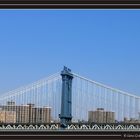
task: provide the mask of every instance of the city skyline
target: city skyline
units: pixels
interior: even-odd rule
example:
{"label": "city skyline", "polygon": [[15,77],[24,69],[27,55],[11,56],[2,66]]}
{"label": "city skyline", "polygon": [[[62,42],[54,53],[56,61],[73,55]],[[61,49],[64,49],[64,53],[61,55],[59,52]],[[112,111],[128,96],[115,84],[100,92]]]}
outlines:
{"label": "city skyline", "polygon": [[72,69],[72,71],[78,73],[87,77],[115,88],[117,88],[131,93],[140,96],[139,81],[140,83],[139,74],[139,70],[140,66],[139,61],[139,54],[140,50],[139,45],[139,38],[138,38],[140,31],[139,27],[140,21],[139,15],[140,11],[136,10],[60,10],[0,10],[0,16],[1,20],[0,25],[1,29],[0,36],[1,40],[0,45],[1,50],[0,55],[1,70],[0,77],[1,77],[0,82],[1,87],[0,90],[0,94],[27,84],[58,71],[65,65]]}

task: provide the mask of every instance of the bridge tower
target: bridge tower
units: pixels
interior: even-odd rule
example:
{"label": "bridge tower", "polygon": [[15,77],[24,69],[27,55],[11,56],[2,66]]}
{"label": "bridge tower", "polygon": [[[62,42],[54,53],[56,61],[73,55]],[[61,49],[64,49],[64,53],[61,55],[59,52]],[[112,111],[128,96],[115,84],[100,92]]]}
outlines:
{"label": "bridge tower", "polygon": [[63,128],[67,127],[67,123],[70,122],[71,122],[72,118],[72,107],[71,109],[72,103],[72,82],[73,76],[70,69],[64,66],[64,68],[62,72],[61,70],[62,82],[62,89],[61,104],[61,114],[59,114],[60,121],[61,125],[61,127],[65,127]]}

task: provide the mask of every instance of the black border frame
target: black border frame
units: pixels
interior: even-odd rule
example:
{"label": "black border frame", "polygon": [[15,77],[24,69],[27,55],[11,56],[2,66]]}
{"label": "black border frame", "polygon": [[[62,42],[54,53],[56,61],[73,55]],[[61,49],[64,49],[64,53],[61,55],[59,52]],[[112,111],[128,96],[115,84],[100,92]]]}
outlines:
{"label": "black border frame", "polygon": [[102,9],[133,9],[140,8],[140,0],[0,0],[0,9],[34,9],[68,9],[87,9],[92,8],[97,9],[101,8]]}
{"label": "black border frame", "polygon": [[[140,9],[140,0],[0,0],[0,9]],[[116,131],[108,132],[91,132],[80,132],[75,131],[67,132],[63,131],[59,132],[57,131],[52,132],[48,131],[44,132],[33,132],[26,131],[26,132],[0,131],[0,139],[49,139],[54,139],[58,140],[63,139],[74,139],[72,140],[79,139],[126,139],[130,138],[135,139],[136,137],[136,139],[140,138],[140,131],[126,132],[114,132]],[[109,136],[111,135],[120,135],[118,136]]]}
{"label": "black border frame", "polygon": [[124,132],[120,131],[113,131],[107,132],[103,131],[98,132],[94,131],[67,131],[63,130],[65,131],[0,131],[0,139],[7,139],[5,140],[14,139],[25,139],[23,140],[32,139],[38,140],[42,139],[53,140],[51,139],[59,140],[68,139],[75,140],[79,139],[84,140],[98,139],[105,139],[109,140],[116,139],[140,139],[140,132],[138,131],[133,132],[131,131]]}

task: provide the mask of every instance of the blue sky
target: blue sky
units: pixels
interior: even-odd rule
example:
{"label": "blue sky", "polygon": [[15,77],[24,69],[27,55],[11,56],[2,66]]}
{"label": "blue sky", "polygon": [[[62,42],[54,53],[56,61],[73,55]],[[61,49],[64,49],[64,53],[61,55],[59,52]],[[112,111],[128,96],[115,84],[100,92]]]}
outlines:
{"label": "blue sky", "polygon": [[140,81],[140,62],[139,64],[140,56],[140,10],[0,10],[0,94],[23,85],[25,85],[39,79],[59,71],[63,68],[63,64],[72,69],[72,71],[81,75],[110,86],[124,90],[137,95],[140,95],[140,89],[139,85]]}

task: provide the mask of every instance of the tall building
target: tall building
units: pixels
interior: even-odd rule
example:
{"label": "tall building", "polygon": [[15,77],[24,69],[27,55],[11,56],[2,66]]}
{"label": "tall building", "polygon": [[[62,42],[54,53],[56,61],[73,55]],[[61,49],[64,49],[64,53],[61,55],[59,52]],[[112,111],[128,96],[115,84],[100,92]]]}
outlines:
{"label": "tall building", "polygon": [[14,111],[6,111],[0,110],[0,123],[16,123],[16,112]]}
{"label": "tall building", "polygon": [[108,111],[104,111],[104,109],[102,108],[97,108],[97,110],[95,111],[89,111],[88,114],[88,120],[89,122],[100,123],[115,123],[115,112]]}
{"label": "tall building", "polygon": [[32,107],[32,113],[33,123],[50,123],[51,121],[51,108],[47,107],[41,108],[34,107],[33,109]]}
{"label": "tall building", "polygon": [[[14,102],[10,102],[8,101],[6,105],[2,105],[0,106],[1,110],[0,115],[0,122],[9,123],[50,123],[51,121],[51,108],[49,107],[45,107],[39,108],[34,106],[34,104],[30,104],[32,103],[25,105],[15,105],[15,103]],[[5,116],[4,113],[4,112],[6,112]],[[9,120],[11,119],[12,121]]]}
{"label": "tall building", "polygon": [[14,111],[5,111],[5,123],[16,123],[16,112]]}
{"label": "tall building", "polygon": [[106,123],[115,123],[115,112],[107,111],[106,114]]}
{"label": "tall building", "polygon": [[33,118],[33,107],[36,105],[29,103],[31,104],[27,104],[29,107],[29,123],[34,123]]}
{"label": "tall building", "polygon": [[20,106],[16,106],[15,105],[17,114],[16,118],[16,122],[19,123],[29,123],[29,105],[22,105]]}
{"label": "tall building", "polygon": [[5,111],[0,110],[0,123],[4,123],[5,121]]}
{"label": "tall building", "polygon": [[29,105],[17,105],[19,106],[15,105],[15,103],[14,102],[10,102],[8,101],[6,105],[0,106],[0,108],[4,111],[11,111],[16,112],[16,122],[19,123],[29,123]]}

